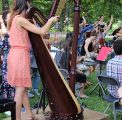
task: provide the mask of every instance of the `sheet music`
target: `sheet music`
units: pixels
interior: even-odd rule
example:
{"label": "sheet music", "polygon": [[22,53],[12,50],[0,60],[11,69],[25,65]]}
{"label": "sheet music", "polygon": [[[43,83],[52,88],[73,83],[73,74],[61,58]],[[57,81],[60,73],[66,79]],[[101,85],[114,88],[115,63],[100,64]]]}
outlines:
{"label": "sheet music", "polygon": [[96,60],[103,61],[105,61],[106,60],[108,55],[111,51],[112,49],[109,47],[102,47],[98,55]]}

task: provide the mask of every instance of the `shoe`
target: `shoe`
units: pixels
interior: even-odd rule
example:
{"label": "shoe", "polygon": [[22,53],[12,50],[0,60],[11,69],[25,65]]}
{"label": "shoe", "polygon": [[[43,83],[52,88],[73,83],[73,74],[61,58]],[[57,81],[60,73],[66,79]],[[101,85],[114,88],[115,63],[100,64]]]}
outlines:
{"label": "shoe", "polygon": [[28,94],[29,99],[30,98],[34,97],[34,94],[30,93],[29,91]]}
{"label": "shoe", "polygon": [[33,89],[32,92],[34,95],[40,96],[40,92],[39,94],[38,89]]}
{"label": "shoe", "polygon": [[12,114],[10,113],[12,112],[8,111],[4,113],[9,116]]}
{"label": "shoe", "polygon": [[34,116],[31,116],[27,119],[30,120],[38,120],[38,118],[33,115]]}
{"label": "shoe", "polygon": [[53,113],[50,111],[46,111],[48,112],[43,112],[44,116],[49,116]]}
{"label": "shoe", "polygon": [[89,98],[89,96],[85,95],[81,95],[83,96],[77,96],[82,99]]}
{"label": "shoe", "polygon": [[85,82],[89,85],[90,85],[94,84],[90,82],[91,81],[87,81]]}
{"label": "shoe", "polygon": [[26,112],[25,108],[23,106],[21,112],[24,113]]}

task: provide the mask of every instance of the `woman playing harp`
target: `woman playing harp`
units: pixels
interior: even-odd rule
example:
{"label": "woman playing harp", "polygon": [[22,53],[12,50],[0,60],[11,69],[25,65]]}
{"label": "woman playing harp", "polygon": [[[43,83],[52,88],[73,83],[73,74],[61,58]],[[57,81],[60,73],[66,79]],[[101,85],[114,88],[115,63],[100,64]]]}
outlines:
{"label": "woman playing harp", "polygon": [[30,53],[29,55],[30,49],[30,43],[28,33],[28,31],[30,31],[40,35],[43,35],[47,33],[51,25],[58,20],[58,18],[57,16],[53,17],[50,18],[45,25],[41,28],[37,27],[26,19],[25,18],[26,11],[28,7],[28,1],[26,0],[14,0],[13,5],[13,7],[10,20],[9,22],[10,36],[10,41],[9,41],[11,46],[10,51],[8,57],[8,75],[7,73],[8,82],[11,86],[15,86],[16,90],[15,91],[15,96],[14,100],[16,101],[16,120],[21,120],[21,112],[22,104],[23,104],[25,108],[28,115],[28,120],[34,120],[35,118],[32,113],[31,111],[27,92],[28,88],[32,86],[31,80],[30,69]]}
{"label": "woman playing harp", "polygon": [[[83,110],[80,106],[76,98],[71,90],[69,86],[66,82],[51,56],[49,51],[43,39],[38,35],[31,32],[29,32],[29,36],[32,44],[32,47],[34,51],[36,59],[40,74],[42,78],[42,83],[47,96],[49,105],[52,112],[51,113],[50,120],[66,120],[64,119],[73,120],[83,119]],[[41,13],[38,9],[32,8],[30,8],[27,13],[27,18],[32,21],[33,19],[34,18],[39,25],[45,24],[44,19],[41,14]],[[52,8],[54,9],[55,8],[60,10],[60,6],[62,9],[62,3],[66,2],[64,1],[66,0],[55,0],[55,1]],[[57,14],[60,12],[50,12],[52,13],[51,15]]]}

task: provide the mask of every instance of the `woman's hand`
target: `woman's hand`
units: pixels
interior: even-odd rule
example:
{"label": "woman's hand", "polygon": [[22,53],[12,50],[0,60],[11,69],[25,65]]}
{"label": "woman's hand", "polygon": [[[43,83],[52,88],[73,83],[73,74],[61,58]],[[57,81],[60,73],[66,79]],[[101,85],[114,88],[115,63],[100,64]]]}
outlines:
{"label": "woman's hand", "polygon": [[113,19],[113,15],[112,14],[110,20],[112,23]]}
{"label": "woman's hand", "polygon": [[59,16],[56,16],[52,17],[48,20],[51,21],[53,23],[57,22],[59,20]]}

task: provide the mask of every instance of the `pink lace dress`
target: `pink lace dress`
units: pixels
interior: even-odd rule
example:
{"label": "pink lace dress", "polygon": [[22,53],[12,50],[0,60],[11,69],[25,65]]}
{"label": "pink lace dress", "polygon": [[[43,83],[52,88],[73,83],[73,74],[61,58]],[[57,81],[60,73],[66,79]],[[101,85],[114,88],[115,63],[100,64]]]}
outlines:
{"label": "pink lace dress", "polygon": [[16,16],[15,16],[12,22],[12,25],[10,31],[10,37],[9,41],[11,46],[8,57],[7,66],[8,64],[7,78],[8,82],[11,86],[28,87],[32,87],[31,79],[30,68],[30,42],[28,34],[28,31],[23,28],[21,28],[17,27],[16,23],[16,19],[21,16],[18,15]]}

